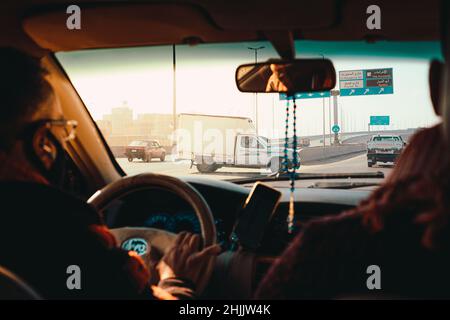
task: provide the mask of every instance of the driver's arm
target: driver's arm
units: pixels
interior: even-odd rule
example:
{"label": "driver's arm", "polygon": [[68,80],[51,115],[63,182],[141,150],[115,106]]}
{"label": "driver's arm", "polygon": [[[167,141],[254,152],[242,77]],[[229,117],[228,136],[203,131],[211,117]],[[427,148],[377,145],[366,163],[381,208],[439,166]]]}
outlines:
{"label": "driver's arm", "polygon": [[93,271],[96,270],[100,273],[101,271],[98,264],[103,265],[103,273],[95,275],[91,275],[87,290],[100,297],[152,299],[154,298],[171,300],[176,299],[192,299],[196,296],[194,295],[195,286],[193,282],[186,279],[182,279],[173,274],[169,277],[160,280],[157,286],[150,287],[150,273],[143,261],[138,255],[133,252],[128,252],[118,247],[115,238],[109,231],[107,227],[99,224],[89,225],[89,236],[92,237],[92,242],[96,242],[95,247],[98,247],[98,260],[91,262],[97,266],[89,269]]}
{"label": "driver's arm", "polygon": [[[80,266],[82,274],[83,283],[82,290],[78,293],[73,291],[74,297],[87,298],[142,299],[164,298],[171,299],[192,299],[194,296],[194,289],[192,285],[185,281],[176,278],[169,280],[162,280],[158,285],[160,295],[154,296],[150,286],[150,272],[140,257],[132,251],[128,252],[118,247],[115,239],[106,226],[99,224],[91,224],[85,233],[84,250],[84,254],[74,259]],[[167,293],[166,295],[160,294],[163,292]]]}
{"label": "driver's arm", "polygon": [[163,257],[154,271],[158,272],[160,281],[157,286],[150,287],[150,271],[139,256],[133,252],[128,252],[118,247],[114,237],[105,225],[94,224],[89,227],[90,234],[97,243],[99,251],[97,261],[91,261],[97,265],[91,268],[99,273],[90,279],[94,283],[91,288],[94,292],[99,291],[114,297],[129,298],[185,299],[193,299],[195,295],[195,286],[207,272],[207,268],[211,268],[211,262],[222,249],[218,244],[202,248],[200,235],[182,232],[175,239],[174,244]]}

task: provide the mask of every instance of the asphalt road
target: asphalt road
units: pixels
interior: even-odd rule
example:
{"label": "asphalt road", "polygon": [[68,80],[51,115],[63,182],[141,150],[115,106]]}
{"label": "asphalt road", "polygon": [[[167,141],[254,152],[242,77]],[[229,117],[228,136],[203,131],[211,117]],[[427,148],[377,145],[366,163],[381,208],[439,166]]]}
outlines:
{"label": "asphalt road", "polygon": [[[262,174],[265,175],[270,174],[270,171],[266,169],[228,168],[222,168],[211,174],[200,174],[195,167],[190,168],[190,161],[172,161],[169,156],[164,163],[156,159],[149,163],[138,160],[131,162],[124,158],[118,158],[117,160],[120,165],[128,175],[132,175],[140,173],[151,172],[177,176],[197,175],[203,177],[210,177],[216,179],[233,179],[250,177]],[[360,154],[348,157],[333,159],[311,165],[304,165],[300,168],[300,172],[321,173],[356,173],[381,171],[385,173],[385,177],[392,169],[392,165],[380,165],[370,168],[367,165],[366,154]]]}

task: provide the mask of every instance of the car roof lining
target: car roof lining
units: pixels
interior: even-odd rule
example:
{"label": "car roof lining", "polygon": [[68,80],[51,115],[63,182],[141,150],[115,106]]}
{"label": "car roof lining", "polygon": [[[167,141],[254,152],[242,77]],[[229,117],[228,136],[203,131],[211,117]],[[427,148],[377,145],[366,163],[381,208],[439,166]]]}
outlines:
{"label": "car roof lining", "polygon": [[[69,4],[78,4],[82,9],[82,30],[69,30],[65,27],[67,2],[63,0],[23,0],[14,3],[0,4],[0,27],[11,32],[0,34],[0,45],[8,45],[18,47],[36,55],[41,55],[48,51],[67,51],[91,48],[103,48],[188,43],[199,40],[210,43],[266,40],[276,32],[291,33],[294,40],[302,39],[316,40],[359,41],[363,40],[374,41],[381,39],[395,41],[422,41],[439,40],[439,0],[417,1],[396,0],[380,0],[376,3],[382,8],[382,30],[368,30],[366,26],[366,8],[373,2],[364,0],[320,0],[310,1],[304,0],[250,1],[178,0],[167,2],[149,0],[130,3],[119,1],[96,0],[92,1],[74,0]],[[279,52],[289,52],[288,41],[283,37],[274,37],[282,40],[278,43],[272,36],[272,41]]]}
{"label": "car roof lining", "polygon": [[176,44],[195,42],[229,42],[234,40],[241,41],[258,39],[258,34],[251,31],[234,32],[225,31],[214,25],[202,11],[195,7],[181,4],[115,4],[106,6],[102,5],[93,5],[82,8],[82,25],[81,30],[69,30],[66,26],[67,15],[64,10],[56,9],[30,16],[24,20],[23,25],[25,31],[40,47],[55,51],[70,51],[84,49],[125,47],[149,45]]}

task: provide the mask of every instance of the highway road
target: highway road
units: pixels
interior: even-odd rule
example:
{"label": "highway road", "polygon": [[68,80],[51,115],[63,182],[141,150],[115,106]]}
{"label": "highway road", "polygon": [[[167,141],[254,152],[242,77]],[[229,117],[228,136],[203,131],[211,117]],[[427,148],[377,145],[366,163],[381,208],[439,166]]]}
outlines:
{"label": "highway road", "polygon": [[366,153],[339,160],[331,162],[315,164],[316,165],[304,165],[300,170],[300,172],[323,173],[349,173],[376,172],[381,171],[387,176],[393,168],[393,164],[379,164],[373,167],[368,167]]}
{"label": "highway road", "polygon": [[[120,165],[128,175],[132,175],[140,173],[151,172],[177,176],[181,176],[194,175],[204,177],[210,177],[216,179],[234,179],[250,177],[262,174],[265,175],[270,174],[270,171],[266,169],[228,168],[222,168],[215,172],[210,174],[200,174],[195,167],[190,168],[190,162],[186,161],[179,162],[173,161],[169,158],[164,162],[155,159],[151,162],[147,163],[137,160],[130,163],[126,158],[118,158],[117,160]],[[370,168],[367,165],[366,154],[359,154],[316,163],[313,165],[303,165],[298,172],[321,173],[352,173],[373,172],[382,171],[387,176],[392,169],[392,165],[380,165]]]}

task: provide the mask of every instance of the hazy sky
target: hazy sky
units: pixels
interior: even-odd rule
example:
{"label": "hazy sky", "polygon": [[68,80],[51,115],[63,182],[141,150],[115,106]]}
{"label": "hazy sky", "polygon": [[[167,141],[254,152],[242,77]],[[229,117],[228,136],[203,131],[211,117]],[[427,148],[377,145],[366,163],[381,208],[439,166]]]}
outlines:
{"label": "hazy sky", "polygon": [[[369,115],[390,115],[392,129],[428,126],[436,122],[429,97],[428,86],[428,74],[429,60],[434,57],[440,58],[439,44],[433,42],[417,43],[381,43],[377,44],[355,43],[329,43],[306,41],[297,41],[296,46],[297,56],[318,57],[320,53],[333,61],[336,71],[381,68],[393,68],[394,94],[387,95],[343,97],[338,98],[340,122],[343,131],[366,131]],[[68,53],[61,53],[57,55],[95,120],[100,119],[114,108],[125,104],[134,110],[134,115],[142,113],[172,113],[173,76],[172,65],[172,46],[99,50]],[[279,57],[268,42],[189,46],[176,46],[177,62],[177,113],[195,113],[240,116],[255,118],[255,95],[250,93],[242,93],[237,90],[234,79],[235,68],[240,64],[254,61],[254,54],[248,47],[266,46],[258,54],[258,61]],[[285,102],[280,102],[277,94],[258,94],[260,134],[271,137],[283,135]],[[299,135],[321,134],[323,130],[323,112],[322,99],[298,100],[299,114],[298,119]],[[326,130],[329,131],[328,116],[329,99],[325,99]]]}

